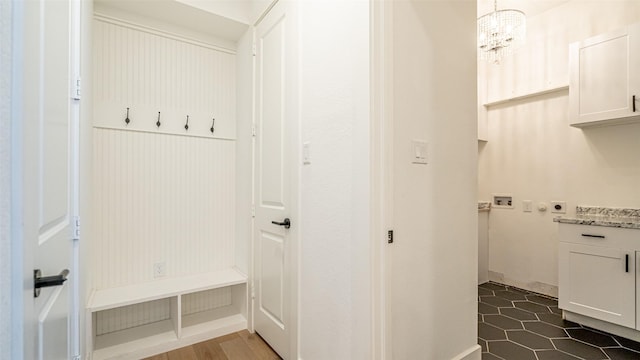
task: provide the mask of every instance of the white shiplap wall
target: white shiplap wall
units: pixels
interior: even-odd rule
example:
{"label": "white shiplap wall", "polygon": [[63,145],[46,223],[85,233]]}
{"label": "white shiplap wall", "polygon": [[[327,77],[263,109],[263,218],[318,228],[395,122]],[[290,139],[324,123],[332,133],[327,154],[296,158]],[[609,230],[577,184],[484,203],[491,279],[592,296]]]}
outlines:
{"label": "white shiplap wall", "polygon": [[95,332],[97,336],[125,329],[160,321],[170,319],[171,315],[170,309],[171,301],[167,298],[118,308],[101,311],[96,313]]}
{"label": "white shiplap wall", "polygon": [[94,246],[94,287],[100,289],[153,281],[153,263],[166,262],[166,276],[178,276],[220,270],[234,265],[235,210],[235,142],[202,138],[107,129],[95,129],[94,138],[95,239]]}
{"label": "white shiplap wall", "polygon": [[[94,73],[93,80],[96,118],[92,119],[95,127],[124,128],[138,130],[210,137],[214,136],[209,131],[213,117],[215,120],[215,137],[231,139],[235,138],[236,87],[235,56],[231,51],[188,40],[180,41],[176,36],[143,27],[138,27],[110,18],[98,17],[94,22]],[[161,112],[161,126],[156,128],[157,112]],[[128,108],[130,108],[128,125],[124,122]],[[189,131],[183,128],[189,114]]]}
{"label": "white shiplap wall", "polygon": [[188,315],[232,304],[232,291],[230,287],[223,288],[216,289],[188,294],[182,296],[182,315]]}
{"label": "white shiplap wall", "polygon": [[[137,27],[97,18],[94,22],[94,155],[94,195],[93,208],[95,228],[92,251],[93,288],[100,289],[153,281],[153,265],[159,262],[166,263],[166,276],[170,277],[214,271],[234,266],[235,257],[235,87],[235,54]],[[170,134],[125,125],[122,110],[127,107],[185,114],[211,113],[216,115],[216,138]],[[169,318],[170,308],[167,299],[99,312],[95,333],[102,334]],[[220,289],[182,297],[183,308],[188,314],[227,305],[231,302],[230,289]],[[183,117],[174,119],[163,117],[163,126],[172,121],[183,123]]]}

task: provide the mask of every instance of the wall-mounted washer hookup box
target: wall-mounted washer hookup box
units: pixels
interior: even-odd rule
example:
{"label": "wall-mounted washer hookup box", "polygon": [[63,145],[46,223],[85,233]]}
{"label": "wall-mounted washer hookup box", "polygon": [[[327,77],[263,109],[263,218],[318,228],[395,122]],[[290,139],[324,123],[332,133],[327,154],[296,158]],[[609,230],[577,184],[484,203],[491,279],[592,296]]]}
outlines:
{"label": "wall-mounted washer hookup box", "polygon": [[492,208],[502,208],[513,209],[513,196],[508,194],[493,194],[492,197],[493,199],[492,204]]}

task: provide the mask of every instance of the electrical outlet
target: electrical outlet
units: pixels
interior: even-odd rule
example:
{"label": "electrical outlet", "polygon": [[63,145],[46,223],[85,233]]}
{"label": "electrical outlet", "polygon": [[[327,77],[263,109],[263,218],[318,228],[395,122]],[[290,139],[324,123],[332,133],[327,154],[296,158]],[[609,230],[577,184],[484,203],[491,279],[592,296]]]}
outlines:
{"label": "electrical outlet", "polygon": [[562,201],[551,201],[551,212],[554,213],[566,213],[566,202]]}
{"label": "electrical outlet", "polygon": [[153,264],[153,272],[154,278],[158,278],[166,276],[166,263],[164,262],[158,262]]}

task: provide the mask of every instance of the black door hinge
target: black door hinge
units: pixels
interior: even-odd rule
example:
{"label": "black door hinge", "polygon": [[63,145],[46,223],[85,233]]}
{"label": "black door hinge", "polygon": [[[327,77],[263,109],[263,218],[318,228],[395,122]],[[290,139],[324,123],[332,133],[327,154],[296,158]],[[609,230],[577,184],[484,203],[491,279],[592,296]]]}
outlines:
{"label": "black door hinge", "polygon": [[394,239],[393,238],[393,230],[388,230],[388,234],[387,239],[388,237],[388,242],[389,244],[393,243]]}

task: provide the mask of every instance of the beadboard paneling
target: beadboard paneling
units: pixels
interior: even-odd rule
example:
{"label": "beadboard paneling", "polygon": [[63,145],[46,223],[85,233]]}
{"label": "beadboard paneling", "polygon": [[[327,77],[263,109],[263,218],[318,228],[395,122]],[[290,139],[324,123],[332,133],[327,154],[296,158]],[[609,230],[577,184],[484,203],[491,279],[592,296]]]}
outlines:
{"label": "beadboard paneling", "polygon": [[96,313],[96,325],[95,334],[99,336],[105,334],[125,329],[148,324],[164,320],[170,319],[171,315],[170,310],[170,298],[168,298],[113,309],[101,311]]}
{"label": "beadboard paneling", "polygon": [[[93,40],[94,76],[93,80],[94,94],[94,126],[119,129],[235,139],[236,86],[235,54],[146,31],[144,27],[134,28],[124,23],[98,17],[94,19]],[[215,133],[210,132],[213,117],[215,120]],[[188,130],[184,128],[187,114],[189,118]],[[125,124],[128,107],[130,123]],[[160,111],[160,127],[155,125]]]}
{"label": "beadboard paneling", "polygon": [[95,239],[92,243],[94,288],[99,289],[153,281],[153,264],[159,262],[166,262],[166,276],[178,276],[220,270],[234,265],[235,217],[235,142],[203,138],[94,128],[94,189]]}
{"label": "beadboard paneling", "polygon": [[215,289],[184,295],[182,297],[182,315],[188,315],[199,312],[205,311],[232,304],[232,291],[230,287],[226,287],[224,288]]}

